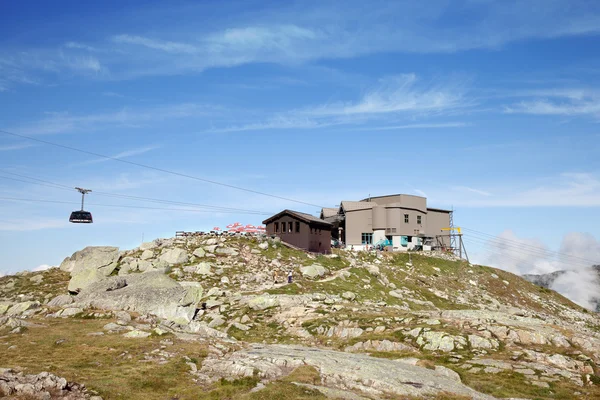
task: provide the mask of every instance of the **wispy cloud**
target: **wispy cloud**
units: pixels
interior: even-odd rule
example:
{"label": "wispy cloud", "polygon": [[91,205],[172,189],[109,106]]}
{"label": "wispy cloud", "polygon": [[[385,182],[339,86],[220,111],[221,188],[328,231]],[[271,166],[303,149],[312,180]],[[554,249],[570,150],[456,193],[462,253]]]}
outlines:
{"label": "wispy cloud", "polygon": [[195,46],[188,44],[147,38],[147,37],[138,36],[132,35],[122,34],[113,37],[112,39],[115,43],[142,46],[151,49],[164,51],[170,53],[195,53],[199,50]]}
{"label": "wispy cloud", "polygon": [[0,146],[0,151],[9,151],[20,150],[32,147],[36,146],[34,145],[36,144],[26,143],[19,143],[15,144],[9,145],[4,145]]}
{"label": "wispy cloud", "polygon": [[508,185],[497,185],[476,189],[465,186],[459,187],[450,187],[454,190],[434,194],[436,198],[443,198],[447,203],[467,207],[600,207],[600,176],[592,173],[563,173],[559,175],[533,181],[531,179],[520,181],[515,179]]}
{"label": "wispy cloud", "polygon": [[319,116],[360,115],[409,112],[416,113],[434,112],[466,107],[469,103],[464,99],[465,87],[460,83],[451,81],[444,83],[420,83],[416,74],[403,74],[398,76],[389,77],[381,80],[379,85],[365,94],[360,101],[353,103],[339,103],[327,104],[307,111],[308,114]]}
{"label": "wispy cloud", "polygon": [[[111,156],[113,158],[120,159],[134,156],[143,154],[156,149],[160,148],[160,146],[152,145],[154,146],[147,146],[129,150],[121,152]],[[78,165],[86,165],[99,163],[103,162],[110,161],[110,159],[104,158],[100,158],[98,159],[90,160],[79,163]]]}
{"label": "wispy cloud", "polygon": [[471,124],[463,122],[447,122],[443,123],[427,123],[407,124],[401,125],[379,126],[375,126],[355,128],[354,130],[379,131],[395,130],[412,129],[434,129],[455,128],[459,128],[464,127],[471,126]]}
{"label": "wispy cloud", "polygon": [[478,194],[484,196],[489,196],[493,195],[489,192],[482,190],[465,186],[457,186],[453,188],[456,190],[465,191]]}
{"label": "wispy cloud", "polygon": [[570,116],[578,116],[585,115],[598,117],[600,114],[600,97],[598,98],[586,98],[582,99],[566,98],[561,101],[540,100],[530,101],[525,101],[506,107],[504,111],[507,113],[519,113],[524,114],[547,115]]}
{"label": "wispy cloud", "polygon": [[[210,23],[198,23],[206,14],[205,6],[169,7],[169,14],[197,15],[173,29],[164,24],[164,10],[146,7],[138,26],[153,28],[127,32],[110,32],[96,42],[84,43],[74,38],[51,48],[19,51],[4,57],[16,72],[34,81],[52,71],[55,79],[60,79],[66,71],[77,71],[85,76],[126,79],[137,76],[194,73],[211,68],[231,67],[251,63],[265,63],[294,64],[323,59],[349,58],[384,52],[417,53],[451,53],[476,49],[496,49],[509,43],[527,39],[550,39],[560,37],[600,33],[600,15],[597,4],[564,0],[529,0],[514,2],[469,1],[453,4],[443,0],[434,0],[428,3],[373,1],[368,4],[357,0],[350,0],[343,3],[317,2],[288,3],[265,8],[259,13],[232,15],[212,10]],[[369,105],[354,105],[358,111]],[[16,79],[9,79],[8,85],[18,83]],[[458,15],[464,16],[458,24],[455,19]],[[0,82],[0,88],[6,88],[7,82]]]}
{"label": "wispy cloud", "polygon": [[10,130],[23,134],[31,135],[40,134],[52,134],[72,132],[80,130],[94,130],[117,126],[133,128],[144,126],[150,122],[184,118],[189,118],[207,115],[215,118],[222,110],[215,106],[191,103],[177,104],[143,108],[123,108],[117,111],[103,113],[80,115],[73,115],[69,113],[48,113],[49,116],[25,125],[12,127]]}
{"label": "wispy cloud", "polygon": [[[386,77],[360,97],[357,101],[326,103],[313,107],[308,107],[292,110],[272,116],[260,122],[255,122],[210,130],[214,132],[233,132],[278,129],[312,129],[351,124],[356,125],[356,129],[370,130],[373,120],[378,123],[396,121],[400,119],[412,119],[428,116],[436,116],[466,111],[476,103],[466,97],[467,85],[463,79],[449,79],[443,82],[423,82],[414,74],[404,74],[398,76]],[[410,124],[381,126],[373,128],[373,130],[384,130],[422,128],[446,128],[466,126],[463,122],[453,122],[451,123],[414,123]],[[369,126],[359,126],[369,122]]]}

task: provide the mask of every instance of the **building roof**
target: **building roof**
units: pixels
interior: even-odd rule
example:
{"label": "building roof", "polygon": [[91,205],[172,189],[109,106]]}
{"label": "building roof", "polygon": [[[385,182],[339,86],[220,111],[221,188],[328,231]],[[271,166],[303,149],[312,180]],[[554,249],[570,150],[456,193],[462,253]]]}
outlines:
{"label": "building roof", "polygon": [[450,213],[453,211],[449,210],[436,208],[427,208],[428,211],[441,212],[446,213]]}
{"label": "building roof", "polygon": [[392,195],[373,196],[371,196],[365,199],[359,200],[362,202],[369,202],[369,201],[374,199],[385,198],[403,196],[407,196],[421,198],[427,198],[423,196],[414,195],[410,194],[390,194]]}
{"label": "building roof", "polygon": [[361,210],[372,209],[376,204],[368,202],[356,201],[341,201],[341,206],[344,211],[344,212]]}
{"label": "building roof", "polygon": [[331,217],[337,215],[338,211],[338,208],[322,208],[321,212],[321,216],[324,218]]}
{"label": "building roof", "polygon": [[290,215],[307,223],[317,223],[322,225],[331,226],[332,224],[310,214],[300,212],[286,209],[275,215],[261,222],[265,225],[282,216],[286,214]]}

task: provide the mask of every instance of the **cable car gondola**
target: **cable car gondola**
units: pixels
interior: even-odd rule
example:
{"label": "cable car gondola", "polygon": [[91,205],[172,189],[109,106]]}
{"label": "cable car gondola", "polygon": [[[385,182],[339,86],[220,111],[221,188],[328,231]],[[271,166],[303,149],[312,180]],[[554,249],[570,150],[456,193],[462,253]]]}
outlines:
{"label": "cable car gondola", "polygon": [[84,189],[77,187],[75,189],[82,193],[82,203],[81,210],[75,211],[72,212],[69,219],[69,222],[74,223],[93,223],[93,218],[91,212],[84,211],[84,195],[92,191],[88,189]]}

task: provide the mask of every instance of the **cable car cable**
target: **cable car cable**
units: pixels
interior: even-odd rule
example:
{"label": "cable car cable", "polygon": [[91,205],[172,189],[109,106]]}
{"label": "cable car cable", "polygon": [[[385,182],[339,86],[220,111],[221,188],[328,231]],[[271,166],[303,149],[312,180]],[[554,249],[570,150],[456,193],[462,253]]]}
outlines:
{"label": "cable car cable", "polygon": [[127,164],[149,169],[173,175],[208,183],[256,194],[296,203],[307,205],[318,208],[324,208],[324,206],[314,204],[298,200],[254,190],[199,177],[151,166],[101,154],[80,149],[32,137],[3,130],[0,129],[0,133],[30,140],[45,144],[78,152]]}

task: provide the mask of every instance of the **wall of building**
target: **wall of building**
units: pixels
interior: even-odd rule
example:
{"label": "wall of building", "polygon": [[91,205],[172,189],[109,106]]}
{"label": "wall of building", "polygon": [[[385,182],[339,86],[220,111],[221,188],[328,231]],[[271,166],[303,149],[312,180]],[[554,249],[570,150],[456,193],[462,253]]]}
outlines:
{"label": "wall of building", "polygon": [[[266,225],[266,231],[267,235],[273,235],[277,236],[283,241],[292,245],[312,252],[323,253],[331,253],[331,234],[330,227],[318,225],[309,224],[290,215],[284,215],[272,221]],[[286,232],[281,232],[282,223],[286,224]],[[300,232],[296,232],[296,222],[300,223]],[[292,230],[290,233],[288,228],[290,221],[292,224]],[[278,232],[275,231],[275,222],[279,227]]]}
{"label": "wall of building", "polygon": [[[427,214],[423,212],[412,209],[408,209],[397,207],[387,209],[387,227],[390,228],[389,234],[404,235],[410,235],[410,236],[418,234],[414,231],[419,231],[426,234],[427,220]],[[404,214],[408,214],[409,218],[409,222],[405,223]],[[417,224],[417,216],[421,216],[421,224]]]}
{"label": "wall of building", "polygon": [[[448,228],[450,223],[450,217],[448,212],[443,212],[439,211],[429,210],[428,213],[428,218],[427,222],[428,234],[432,236],[447,234],[450,233],[446,231],[442,232],[441,229],[444,228]],[[444,238],[443,243],[448,246],[450,243],[449,238]]]}
{"label": "wall of building", "polygon": [[372,209],[367,209],[365,210],[361,210],[346,212],[346,219],[345,223],[346,229],[346,245],[361,245],[362,243],[361,233],[370,233],[373,231],[372,226]]}

